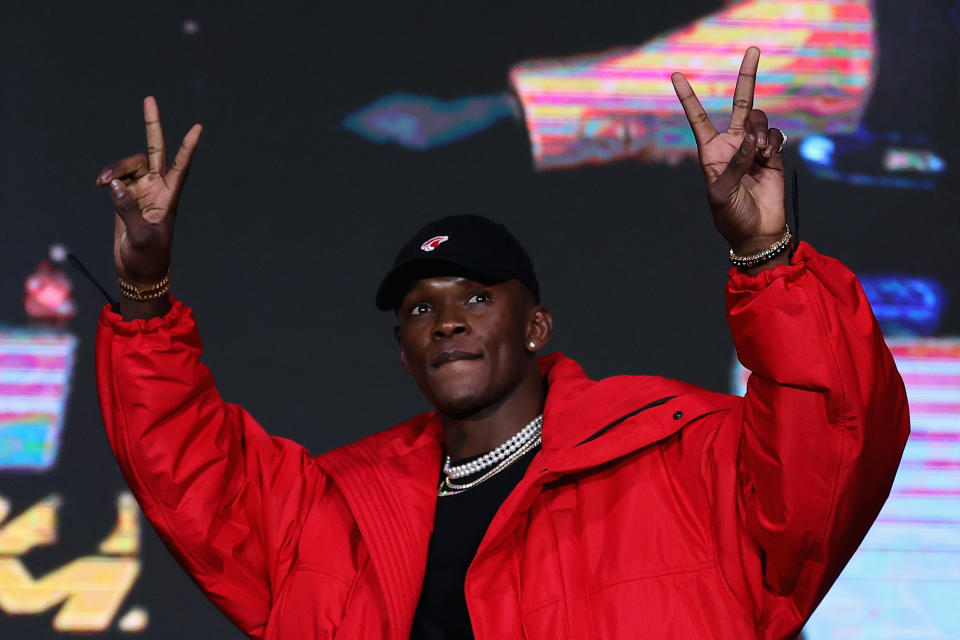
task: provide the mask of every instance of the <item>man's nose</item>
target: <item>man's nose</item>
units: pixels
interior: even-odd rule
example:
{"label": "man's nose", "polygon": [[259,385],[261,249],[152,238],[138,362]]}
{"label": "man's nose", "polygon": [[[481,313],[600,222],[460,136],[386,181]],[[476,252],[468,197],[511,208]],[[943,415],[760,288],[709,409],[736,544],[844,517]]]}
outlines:
{"label": "man's nose", "polygon": [[456,305],[445,305],[437,315],[433,333],[434,337],[439,339],[446,338],[469,332],[469,325],[463,315],[462,310],[458,309]]}

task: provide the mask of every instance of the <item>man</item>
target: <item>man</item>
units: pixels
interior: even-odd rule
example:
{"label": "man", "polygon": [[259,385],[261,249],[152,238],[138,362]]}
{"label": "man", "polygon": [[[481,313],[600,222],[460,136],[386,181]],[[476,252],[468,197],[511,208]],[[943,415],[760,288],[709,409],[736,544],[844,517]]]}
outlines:
{"label": "man", "polygon": [[791,258],[783,201],[782,135],[751,102],[760,50],[749,48],[741,65],[729,130],[716,132],[687,81],[678,73],[672,80],[696,138],[715,224],[735,253],[727,297],[730,323],[741,361],[753,371],[746,399],[707,392],[677,381],[645,376],[590,381],[575,362],[559,354],[536,358],[549,340],[553,324],[525,251],[502,227],[476,217],[453,217],[429,224],[403,248],[377,294],[378,307],[396,311],[400,359],[436,410],[315,458],[290,441],[269,437],[242,408],[222,402],[200,357],[200,343],[189,309],[167,295],[173,217],[200,126],[192,127],[168,170],[156,102],[144,102],[149,155],[129,157],[102,171],[96,183],[111,188],[118,216],[114,253],[121,280],[120,314],[104,310],[97,344],[100,397],[111,446],[147,517],[201,588],[245,633],[258,638],[709,638],[794,637],[855,549],[887,496],[909,428],[902,382],[853,273],[801,242]]}

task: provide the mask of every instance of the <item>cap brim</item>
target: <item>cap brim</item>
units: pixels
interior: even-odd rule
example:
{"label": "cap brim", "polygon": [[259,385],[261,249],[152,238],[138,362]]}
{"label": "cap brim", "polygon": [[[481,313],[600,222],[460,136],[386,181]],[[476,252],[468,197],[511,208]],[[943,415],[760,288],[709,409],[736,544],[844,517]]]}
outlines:
{"label": "cap brim", "polygon": [[482,273],[451,261],[437,258],[425,258],[407,262],[398,266],[389,272],[382,282],[376,294],[376,305],[379,310],[384,311],[396,309],[413,282],[420,279],[432,277],[447,276],[463,277],[490,285],[501,283],[513,277],[509,275],[490,273]]}

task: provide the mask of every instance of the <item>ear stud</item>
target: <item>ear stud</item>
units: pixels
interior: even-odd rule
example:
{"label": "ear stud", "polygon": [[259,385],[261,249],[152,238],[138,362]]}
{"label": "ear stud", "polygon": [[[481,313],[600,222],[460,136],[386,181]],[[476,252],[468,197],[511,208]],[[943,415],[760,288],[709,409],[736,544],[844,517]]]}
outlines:
{"label": "ear stud", "polygon": [[528,345],[529,349],[533,350],[536,348],[536,344],[532,341],[528,343]]}

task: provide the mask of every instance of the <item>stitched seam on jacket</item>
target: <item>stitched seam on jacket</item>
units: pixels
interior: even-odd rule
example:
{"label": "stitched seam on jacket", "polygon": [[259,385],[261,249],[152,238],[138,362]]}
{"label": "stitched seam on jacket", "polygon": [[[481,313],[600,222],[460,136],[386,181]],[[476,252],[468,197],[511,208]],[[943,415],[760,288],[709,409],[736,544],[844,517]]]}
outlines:
{"label": "stitched seam on jacket", "polygon": [[[814,311],[820,321],[821,329],[825,338],[826,347],[832,359],[831,364],[840,383],[840,408],[841,414],[836,417],[836,427],[845,426],[849,423],[856,422],[856,416],[848,415],[848,411],[851,407],[847,392],[848,386],[855,386],[851,381],[847,380],[840,362],[834,342],[835,333],[828,330],[829,326],[821,304],[814,305]],[[818,298],[818,304],[824,292],[830,292],[825,284],[815,274],[807,273],[817,282],[822,293]],[[827,412],[827,425],[835,425],[828,411]]]}
{"label": "stitched seam on jacket", "polygon": [[[736,427],[740,429],[735,448],[735,459],[733,467],[734,481],[733,495],[734,499],[734,513],[737,520],[737,534],[738,541],[744,529],[745,515],[741,512],[740,507],[742,499],[741,485],[738,472],[741,462],[741,446],[744,429],[744,407],[742,401],[739,407],[740,420],[731,427],[727,423],[732,409],[725,410],[725,415],[720,418],[714,428],[713,433],[708,440],[700,454],[701,470],[703,467],[704,459],[713,448],[718,437],[723,429]],[[718,561],[718,572],[721,580],[732,600],[738,608],[741,616],[744,620],[750,620],[756,628],[758,603],[753,600],[752,594],[748,588],[747,593],[738,592],[724,570],[724,565]],[[711,551],[719,557],[720,549],[716,535],[710,535]],[[705,487],[711,509],[717,509],[717,496],[712,494],[709,487]],[[711,528],[711,533],[715,533]]]}
{"label": "stitched seam on jacket", "polygon": [[558,596],[546,602],[538,604],[528,609],[521,609],[520,611],[521,615],[532,614],[552,605],[554,605],[563,601],[563,596]]}
{"label": "stitched seam on jacket", "polygon": [[[562,608],[562,613],[564,617],[564,626],[567,637],[574,635],[574,626],[571,620],[571,615],[569,609],[574,604],[570,601],[570,596],[572,576],[568,574],[567,567],[565,567],[562,558],[562,551],[557,528],[557,524],[553,517],[556,512],[552,511],[549,513],[552,532],[554,537],[553,546],[557,553],[555,558],[560,577],[561,588],[563,595],[562,600],[567,602],[567,606]],[[573,511],[573,509],[562,509],[561,511]]]}
{"label": "stitched seam on jacket", "polygon": [[[831,496],[827,512],[828,516],[824,520],[822,527],[817,538],[817,543],[823,543],[826,539],[826,532],[836,516],[835,507],[839,485],[839,479],[845,456],[844,448],[846,443],[847,437],[846,431],[840,431],[838,447],[840,453],[831,488]],[[784,596],[787,603],[799,620],[803,617],[792,598]],[[807,560],[809,553],[801,560],[802,565],[798,576],[797,585],[799,585],[806,565],[810,564],[811,560]],[[769,618],[763,628],[766,629],[773,620]]]}
{"label": "stitched seam on jacket", "polygon": [[[363,506],[369,507],[368,512],[371,516],[371,524],[375,523],[376,533],[385,538],[390,537],[390,532],[386,531],[383,526],[390,522],[401,527],[397,532],[407,538],[407,542],[411,547],[415,538],[412,530],[412,526],[405,517],[395,498],[387,489],[388,484],[379,460],[375,456],[375,452],[358,447],[353,456],[368,465],[379,481],[377,488],[366,484],[364,488],[369,491],[376,491],[383,499]],[[401,583],[409,583],[404,560],[392,554],[383,554],[383,568],[392,573],[395,581]],[[400,639],[404,635],[400,625],[401,620],[395,619],[392,626],[396,637]],[[401,597],[392,598],[398,609],[396,613],[400,614]]]}
{"label": "stitched seam on jacket", "polygon": [[300,573],[307,573],[320,575],[338,582],[348,587],[353,587],[359,578],[347,578],[330,572],[313,564],[301,563],[289,572],[290,576]]}
{"label": "stitched seam on jacket", "polygon": [[[317,501],[318,493],[317,486],[321,478],[317,476],[306,492],[308,507],[296,521],[296,533],[289,538],[290,552],[291,557],[288,571],[278,580],[277,588],[270,591],[271,601],[269,607],[268,620],[279,600],[280,595],[296,569],[299,558],[299,547],[304,527]],[[325,471],[317,467],[318,471],[326,475]],[[306,451],[301,451],[301,456],[307,456]],[[274,563],[273,569],[276,569],[278,563]],[[316,466],[312,459],[308,461]]]}
{"label": "stitched seam on jacket", "polygon": [[[385,533],[381,529],[381,521],[390,517],[383,515],[383,508],[389,509],[389,505],[375,501],[364,500],[364,496],[370,492],[381,493],[371,485],[365,485],[361,490],[366,493],[354,492],[355,497],[360,493],[358,505],[364,512],[373,529],[370,533],[376,538],[380,538]],[[402,637],[399,620],[396,615],[391,615],[391,602],[395,603],[399,610],[399,604],[396,597],[392,598],[388,590],[384,589],[385,603],[388,609],[388,621],[394,637]],[[391,574],[395,580],[400,581],[401,571],[398,566],[398,562],[388,554],[382,554],[379,567],[383,571]],[[344,451],[344,455],[348,455],[361,465],[368,461],[361,450]],[[377,475],[378,480],[383,481],[382,473],[378,465],[373,465],[372,472]],[[374,548],[370,548],[370,560],[372,561]],[[382,583],[385,576],[378,576]],[[352,492],[357,487],[349,487]],[[341,491],[347,492],[341,486]],[[369,540],[366,545],[371,546]],[[353,511],[353,503],[350,510]],[[387,576],[388,580],[392,576]]]}
{"label": "stitched seam on jacket", "polygon": [[718,566],[718,560],[712,560],[683,568],[643,574],[637,574],[620,578],[591,590],[590,595],[592,596],[606,589],[627,583],[654,579],[668,576],[695,573]]}
{"label": "stitched seam on jacket", "polygon": [[341,615],[341,623],[346,616],[352,603],[353,599],[361,581],[364,571],[370,562],[371,558],[369,553],[367,553],[366,557],[358,569],[357,574],[353,580],[348,590]]}
{"label": "stitched seam on jacket", "polygon": [[[123,426],[123,440],[131,470],[134,474],[139,485],[150,498],[153,505],[161,505],[150,485],[144,481],[140,469],[140,464],[130,440],[130,429],[127,423],[127,414],[123,397],[119,389],[119,382],[116,375],[112,375],[115,396],[120,407],[120,415]],[[158,507],[156,509],[159,513],[168,531],[168,535],[178,543],[178,549],[187,557],[198,566],[204,565],[180,543],[180,539],[175,533],[170,521],[167,517],[165,509]],[[118,369],[117,362],[119,356],[115,349],[111,349],[113,368],[114,373]]]}

